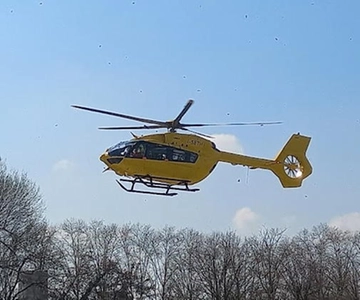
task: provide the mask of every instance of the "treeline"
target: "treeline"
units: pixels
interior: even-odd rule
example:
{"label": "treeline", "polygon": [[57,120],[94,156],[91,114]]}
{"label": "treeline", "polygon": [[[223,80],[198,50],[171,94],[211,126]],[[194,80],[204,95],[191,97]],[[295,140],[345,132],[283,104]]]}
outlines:
{"label": "treeline", "polygon": [[327,299],[341,300],[360,299],[360,235],[338,230],[322,224],[310,230],[304,230],[289,238],[281,229],[266,229],[251,237],[240,237],[234,232],[217,232],[206,234],[190,229],[177,230],[171,226],[158,230],[146,225],[134,224],[118,225],[104,223],[100,221],[86,222],[79,220],[67,220],[59,226],[50,226],[43,217],[44,207],[37,186],[28,179],[26,175],[8,171],[0,160],[0,299],[16,300],[31,287],[20,283],[26,271],[43,271],[48,274],[47,287],[49,299],[77,300],[94,299],[175,299],[179,300],[212,299],[217,300],[234,299],[292,299],[296,300]]}

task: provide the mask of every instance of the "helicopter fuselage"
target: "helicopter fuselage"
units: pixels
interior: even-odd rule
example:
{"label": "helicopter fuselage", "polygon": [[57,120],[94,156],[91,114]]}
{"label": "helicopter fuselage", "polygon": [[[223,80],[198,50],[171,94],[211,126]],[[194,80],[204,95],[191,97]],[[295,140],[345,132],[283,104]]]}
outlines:
{"label": "helicopter fuselage", "polygon": [[212,141],[193,134],[183,134],[168,132],[168,133],[148,135],[134,138],[126,142],[122,142],[108,149],[101,155],[100,160],[106,164],[109,169],[114,171],[117,175],[135,178],[151,178],[159,182],[166,183],[171,185],[180,184],[193,185],[205,179],[213,170],[219,161],[230,164],[246,166],[252,169],[266,169],[272,171],[279,179],[283,187],[289,188],[301,186],[303,180],[312,173],[312,167],[306,156],[306,151],[312,138],[297,134],[293,134],[285,145],[274,159],[268,159],[248,156],[219,150]]}
{"label": "helicopter fuselage", "polygon": [[198,136],[189,134],[181,134],[169,132],[162,134],[155,134],[134,138],[128,141],[122,142],[108,149],[101,155],[100,160],[106,164],[108,168],[114,171],[117,175],[131,177],[142,176],[150,176],[162,182],[172,184],[176,181],[182,181],[190,185],[200,182],[208,176],[215,167],[218,161],[218,155],[219,151],[213,142]]}

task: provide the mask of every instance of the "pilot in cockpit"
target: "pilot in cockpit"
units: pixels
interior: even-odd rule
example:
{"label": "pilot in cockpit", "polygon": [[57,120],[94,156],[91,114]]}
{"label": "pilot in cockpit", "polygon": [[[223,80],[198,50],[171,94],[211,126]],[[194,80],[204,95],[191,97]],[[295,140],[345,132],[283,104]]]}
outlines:
{"label": "pilot in cockpit", "polygon": [[142,144],[139,145],[132,150],[131,157],[142,158],[145,156],[145,146]]}

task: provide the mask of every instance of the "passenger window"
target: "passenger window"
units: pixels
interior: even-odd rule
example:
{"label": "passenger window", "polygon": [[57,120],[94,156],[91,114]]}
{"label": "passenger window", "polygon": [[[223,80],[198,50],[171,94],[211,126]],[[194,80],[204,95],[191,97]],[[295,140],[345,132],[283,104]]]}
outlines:
{"label": "passenger window", "polygon": [[[198,157],[199,156],[195,153],[191,152],[161,145],[150,143],[143,143],[144,147],[146,144],[146,157],[147,159],[158,160],[168,160],[176,162],[195,163]],[[135,146],[135,150],[139,147]]]}
{"label": "passenger window", "polygon": [[167,148],[159,145],[150,145],[152,146],[148,147],[147,156],[148,159],[160,160],[164,160],[168,159],[167,154]]}
{"label": "passenger window", "polygon": [[190,153],[190,155],[189,159],[191,163],[194,163],[197,159],[197,154],[193,153]]}
{"label": "passenger window", "polygon": [[185,157],[186,155],[185,151],[178,150],[174,149],[173,152],[172,156],[172,160],[177,161],[183,161],[181,162],[185,161]]}

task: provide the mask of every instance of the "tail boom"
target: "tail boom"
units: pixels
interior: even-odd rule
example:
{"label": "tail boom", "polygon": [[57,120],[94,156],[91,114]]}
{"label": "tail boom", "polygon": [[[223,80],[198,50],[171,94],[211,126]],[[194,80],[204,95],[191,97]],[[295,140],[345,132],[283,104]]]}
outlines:
{"label": "tail boom", "polygon": [[240,165],[249,167],[251,169],[264,169],[272,171],[278,178],[284,188],[288,188],[301,187],[303,180],[312,174],[312,167],[306,156],[306,152],[312,138],[298,134],[293,134],[285,145],[274,159],[267,159],[248,156],[227,152],[220,151],[218,160],[222,162],[229,163],[233,165]]}
{"label": "tail boom", "polygon": [[219,161],[232,164],[233,165],[240,165],[249,167],[252,169],[260,168],[263,169],[271,169],[271,164],[272,166],[275,162],[275,161],[268,159],[254,157],[238,154],[222,151],[221,150]]}

